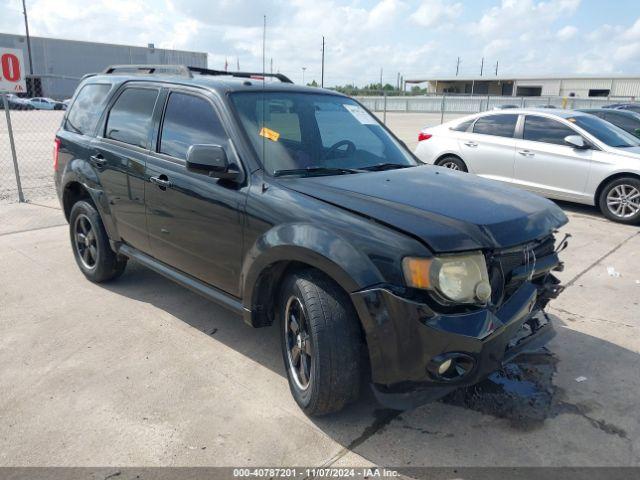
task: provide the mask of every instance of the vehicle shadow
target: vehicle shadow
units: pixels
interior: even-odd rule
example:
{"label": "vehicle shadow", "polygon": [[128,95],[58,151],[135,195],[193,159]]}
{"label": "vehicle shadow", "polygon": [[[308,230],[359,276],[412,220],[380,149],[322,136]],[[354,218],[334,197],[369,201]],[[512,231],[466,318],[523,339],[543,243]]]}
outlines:
{"label": "vehicle shadow", "polygon": [[[522,357],[477,386],[460,390],[437,402],[404,412],[387,410],[377,404],[370,390],[365,388],[359,401],[337,414],[310,420],[327,435],[344,447],[342,455],[352,451],[379,465],[409,466],[428,465],[500,465],[501,460],[494,455],[496,450],[486,451],[486,458],[478,455],[486,446],[506,452],[523,446],[514,444],[513,436],[534,435],[539,449],[549,452],[545,460],[549,465],[570,463],[566,454],[567,439],[556,433],[545,433],[545,423],[561,415],[577,415],[585,421],[594,437],[593,463],[627,462],[619,455],[634,455],[620,445],[640,430],[635,419],[634,426],[611,422],[603,418],[629,418],[628,413],[640,410],[640,378],[637,373],[640,362],[638,354],[607,341],[579,332],[571,327],[571,321],[555,318],[558,335],[546,349]],[[285,372],[280,351],[279,332],[275,326],[255,330],[244,324],[240,317],[145,268],[131,263],[119,281],[104,285],[108,290],[141,302],[149,303],[211,337],[212,342],[219,342],[283,377]],[[514,458],[502,455],[505,465],[513,465]],[[589,382],[579,383],[573,380],[581,375],[587,377]],[[603,431],[611,441],[602,445]],[[395,448],[387,448],[386,443],[391,437]],[[493,431],[490,444],[483,439]],[[462,452],[477,452],[467,458]]]}
{"label": "vehicle shadow", "polygon": [[554,204],[555,203],[567,213],[582,217],[609,223],[615,223],[605,217],[600,211],[598,207],[594,206],[568,202],[557,200],[553,200]]}

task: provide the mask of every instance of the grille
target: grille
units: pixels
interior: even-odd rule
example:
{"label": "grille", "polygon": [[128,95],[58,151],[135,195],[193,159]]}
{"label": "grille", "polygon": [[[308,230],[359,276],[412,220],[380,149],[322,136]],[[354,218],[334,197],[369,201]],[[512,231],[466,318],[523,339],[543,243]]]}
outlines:
{"label": "grille", "polygon": [[515,269],[526,264],[528,258],[532,261],[535,255],[535,259],[540,259],[553,253],[555,249],[555,238],[551,235],[540,241],[526,244],[516,247],[498,251],[487,257],[492,291],[492,302],[497,308],[512,295],[523,282],[512,282],[512,274]]}

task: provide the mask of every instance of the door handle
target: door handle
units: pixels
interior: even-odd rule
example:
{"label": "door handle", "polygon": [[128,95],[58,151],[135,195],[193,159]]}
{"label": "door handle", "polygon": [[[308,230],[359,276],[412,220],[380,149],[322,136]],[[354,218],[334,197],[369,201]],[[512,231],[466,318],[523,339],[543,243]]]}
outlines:
{"label": "door handle", "polygon": [[90,156],[90,160],[93,165],[99,168],[100,168],[104,167],[107,163],[107,161],[101,154],[98,154]]}
{"label": "door handle", "polygon": [[470,142],[467,142],[463,143],[467,146],[472,147],[477,147],[478,144],[474,142],[468,141]]}
{"label": "door handle", "polygon": [[535,155],[534,153],[528,150],[519,150],[518,153],[524,156],[528,156],[531,157]]}
{"label": "door handle", "polygon": [[165,175],[159,175],[161,176],[151,177],[150,178],[151,183],[153,183],[157,185],[162,189],[171,188],[172,184]]}

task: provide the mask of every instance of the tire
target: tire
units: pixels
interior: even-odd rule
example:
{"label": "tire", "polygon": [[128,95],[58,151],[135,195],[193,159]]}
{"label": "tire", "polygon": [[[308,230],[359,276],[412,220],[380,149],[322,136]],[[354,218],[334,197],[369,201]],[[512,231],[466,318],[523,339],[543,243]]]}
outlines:
{"label": "tire", "polygon": [[[358,318],[347,294],[324,274],[314,270],[304,270],[287,277],[281,290],[278,311],[282,352],[291,392],[298,405],[308,416],[319,416],[339,411],[347,404],[358,399],[363,371],[363,342]],[[296,318],[299,326],[296,335],[292,317]],[[295,360],[294,347],[298,348],[298,361]]]}
{"label": "tire", "polygon": [[436,165],[451,169],[460,171],[464,172],[468,172],[466,164],[458,157],[452,155],[448,155],[440,159],[436,164]]}
{"label": "tire", "polygon": [[640,223],[640,179],[632,177],[622,177],[609,182],[601,191],[598,201],[599,207],[604,216],[611,220],[619,223],[635,225]]}
{"label": "tire", "polygon": [[123,273],[127,263],[127,259],[116,254],[111,248],[105,229],[98,212],[93,205],[86,201],[81,200],[74,204],[71,210],[69,223],[70,227],[70,239],[75,259],[80,269],[87,279],[96,283],[105,282],[117,278]]}

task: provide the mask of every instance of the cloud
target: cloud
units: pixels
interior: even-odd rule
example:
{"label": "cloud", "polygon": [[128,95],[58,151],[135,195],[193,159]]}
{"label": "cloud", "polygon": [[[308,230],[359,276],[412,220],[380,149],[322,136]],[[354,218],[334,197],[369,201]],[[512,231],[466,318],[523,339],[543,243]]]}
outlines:
{"label": "cloud", "polygon": [[575,26],[569,25],[567,25],[558,31],[556,35],[558,39],[562,41],[566,41],[571,39],[575,37],[578,32],[578,30]]}
{"label": "cloud", "polygon": [[413,22],[423,27],[443,26],[460,15],[462,12],[462,3],[446,3],[441,0],[423,0],[417,10],[410,17]]}
{"label": "cloud", "polygon": [[[243,70],[261,71],[262,65],[262,15],[267,15],[266,65],[287,74],[295,81],[301,80],[303,66],[306,81],[320,80],[322,35],[326,38],[325,85],[353,83],[361,85],[378,81],[382,67],[385,82],[395,84],[399,72],[406,78],[454,74],[458,55],[462,58],[460,75],[478,75],[482,56],[486,66],[500,62],[500,74],[598,73],[609,72],[636,74],[640,69],[640,17],[616,21],[610,16],[607,23],[595,28],[583,19],[599,15],[599,6],[577,0],[491,0],[468,2],[458,0],[214,0],[29,0],[30,25],[33,35],[138,45],[155,42],[156,46],[208,52],[211,68],[224,68],[225,58],[234,69],[237,57]],[[0,0],[0,31],[23,33],[20,1]]]}

